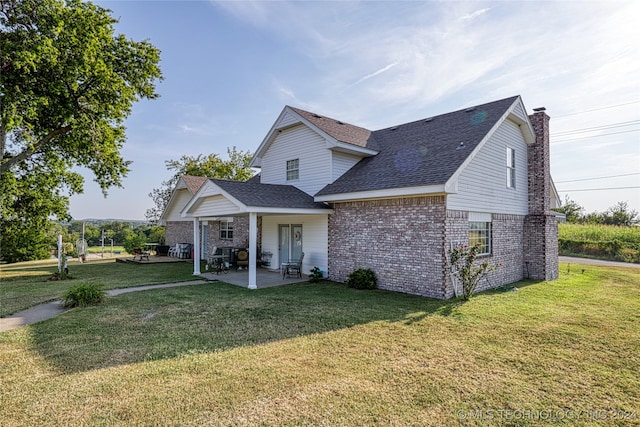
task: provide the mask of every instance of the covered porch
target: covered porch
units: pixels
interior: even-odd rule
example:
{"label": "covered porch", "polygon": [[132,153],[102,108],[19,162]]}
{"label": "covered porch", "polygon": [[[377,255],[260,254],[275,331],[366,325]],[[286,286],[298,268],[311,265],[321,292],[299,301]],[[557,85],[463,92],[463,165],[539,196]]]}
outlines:
{"label": "covered porch", "polygon": [[[287,277],[283,279],[282,274],[278,271],[261,268],[256,269],[256,288],[261,289],[298,283],[304,282],[308,282],[308,275],[303,274],[302,278],[292,277]],[[232,270],[227,273],[222,273],[218,274],[213,272],[206,272],[201,274],[206,280],[223,282],[237,286],[249,288],[249,270]]]}
{"label": "covered porch", "polygon": [[[327,204],[314,202],[314,198],[293,186],[285,185],[263,184],[253,181],[241,182],[209,179],[193,197],[181,212],[182,218],[193,218],[194,266],[194,275],[203,276],[200,260],[206,260],[209,254],[201,254],[201,222],[222,217],[248,218],[248,239],[246,247],[249,257],[247,269],[220,274],[205,272],[205,277],[255,289],[290,283],[298,283],[306,280],[306,274],[311,268],[311,263],[326,271],[328,245],[327,240],[327,219],[332,210]],[[281,236],[285,232],[285,227],[290,227],[291,232],[287,234],[296,244],[297,253],[304,253],[303,278],[283,279],[281,274],[276,272],[283,261],[289,261],[285,254]],[[271,271],[258,267],[259,251],[272,253]]]}

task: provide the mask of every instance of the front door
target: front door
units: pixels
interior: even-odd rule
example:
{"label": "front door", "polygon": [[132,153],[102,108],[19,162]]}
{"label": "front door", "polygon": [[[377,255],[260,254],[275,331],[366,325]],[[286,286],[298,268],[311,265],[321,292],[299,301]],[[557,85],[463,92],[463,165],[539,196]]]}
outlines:
{"label": "front door", "polygon": [[279,262],[282,263],[291,260],[298,260],[302,253],[302,224],[279,224]]}

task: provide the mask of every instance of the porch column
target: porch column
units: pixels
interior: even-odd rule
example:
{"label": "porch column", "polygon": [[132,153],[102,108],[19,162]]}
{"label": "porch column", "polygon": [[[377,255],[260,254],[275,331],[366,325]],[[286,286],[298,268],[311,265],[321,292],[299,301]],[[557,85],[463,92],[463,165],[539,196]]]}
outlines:
{"label": "porch column", "polygon": [[201,275],[200,266],[200,237],[199,222],[199,218],[195,217],[193,221],[193,231],[194,251],[193,260],[194,264],[193,269],[194,267],[193,275]]}
{"label": "porch column", "polygon": [[257,212],[250,212],[249,215],[249,276],[248,289],[257,289],[257,265],[256,267],[257,255],[256,253],[257,249]]}

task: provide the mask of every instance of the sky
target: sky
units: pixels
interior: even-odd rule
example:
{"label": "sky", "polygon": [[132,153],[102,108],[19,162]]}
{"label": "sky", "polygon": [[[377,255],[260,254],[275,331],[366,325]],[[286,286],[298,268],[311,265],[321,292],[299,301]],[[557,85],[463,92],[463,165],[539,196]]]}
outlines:
{"label": "sky", "polygon": [[127,141],[121,154],[134,163],[121,188],[111,188],[106,199],[87,171],[84,194],[71,196],[70,209],[74,219],[99,218],[144,219],[145,211],[154,205],[148,194],[173,174],[165,168],[165,161],[217,152],[225,160],[228,147],[255,152],[286,104],[373,130],[380,129],[520,94],[529,113],[542,106],[551,118],[551,173],[562,200],[568,197],[589,212],[603,212],[621,201],[640,213],[640,24],[640,2],[553,1],[427,1],[359,2],[351,1],[297,2],[97,0],[93,2],[110,10],[118,22],[115,30],[136,41],[147,40],[160,49],[164,79],[156,86],[160,99],[138,101],[127,121]]}

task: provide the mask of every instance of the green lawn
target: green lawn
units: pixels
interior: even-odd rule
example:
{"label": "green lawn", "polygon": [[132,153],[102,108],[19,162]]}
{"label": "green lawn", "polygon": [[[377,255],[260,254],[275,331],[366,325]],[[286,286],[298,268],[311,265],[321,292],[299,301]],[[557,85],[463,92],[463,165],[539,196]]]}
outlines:
{"label": "green lawn", "polygon": [[75,260],[69,261],[69,271],[74,280],[54,281],[47,281],[57,270],[57,260],[49,260],[0,265],[0,317],[5,317],[16,312],[44,302],[60,299],[64,293],[70,286],[83,283],[96,283],[104,285],[104,289],[111,289],[158,283],[166,283],[189,280],[193,280],[193,265],[189,263],[175,263],[140,265],[134,264],[117,263],[114,259],[92,259],[83,264]]}
{"label": "green lawn", "polygon": [[0,334],[0,425],[22,426],[45,425],[289,425],[361,426],[365,425],[432,426],[467,425],[631,425],[640,423],[640,270],[627,268],[575,267],[568,274],[565,263],[556,282],[518,284],[518,291],[506,289],[479,294],[468,302],[432,300],[383,291],[358,291],[333,283],[291,285],[254,291],[219,283],[123,294],[99,306],[72,310],[54,319]]}

